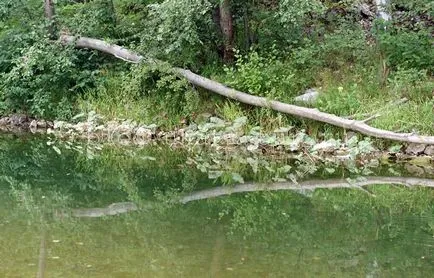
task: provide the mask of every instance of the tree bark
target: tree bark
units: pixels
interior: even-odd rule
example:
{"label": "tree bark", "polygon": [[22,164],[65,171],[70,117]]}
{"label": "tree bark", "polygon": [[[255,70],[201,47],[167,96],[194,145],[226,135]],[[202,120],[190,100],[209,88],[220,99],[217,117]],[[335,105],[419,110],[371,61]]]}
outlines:
{"label": "tree bark", "polygon": [[45,18],[47,19],[48,23],[48,34],[50,39],[57,39],[57,33],[55,19],[54,20],[55,13],[53,0],[44,0],[44,10]]}
{"label": "tree bark", "polygon": [[[222,84],[199,75],[185,69],[174,67],[174,72],[187,79],[190,83],[231,99],[250,105],[272,109],[276,111],[326,123],[343,128],[359,132],[365,135],[397,141],[421,144],[434,145],[434,136],[424,136],[412,133],[398,133],[369,126],[363,121],[354,120],[342,118],[335,115],[323,112],[315,109],[297,106],[248,94],[228,87]],[[62,44],[69,44],[73,43],[77,48],[84,48],[95,49],[115,56],[126,61],[136,63],[144,62],[149,63],[163,63],[154,59],[149,59],[145,60],[144,57],[120,46],[112,44],[96,39],[84,37],[80,37],[76,38],[68,35],[62,35],[60,39]]]}
{"label": "tree bark", "polygon": [[219,7],[220,21],[220,26],[223,37],[224,48],[223,57],[225,63],[233,62],[234,58],[234,53],[233,49],[234,45],[234,37],[233,22],[231,10],[231,4],[230,0],[221,0]]}

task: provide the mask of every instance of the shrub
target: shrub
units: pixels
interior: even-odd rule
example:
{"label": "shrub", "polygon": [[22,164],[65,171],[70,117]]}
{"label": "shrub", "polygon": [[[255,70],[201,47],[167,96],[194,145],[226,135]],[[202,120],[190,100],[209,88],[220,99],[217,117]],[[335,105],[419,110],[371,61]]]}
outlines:
{"label": "shrub", "polygon": [[2,78],[0,90],[0,103],[1,113],[21,112],[36,116],[48,118],[58,117],[63,118],[72,114],[72,101],[78,93],[92,81],[92,73],[76,66],[77,61],[75,53],[72,49],[63,47],[48,41],[44,40],[21,49],[21,56],[13,60],[13,66],[10,71],[2,74]]}
{"label": "shrub", "polygon": [[432,73],[434,70],[434,49],[432,45],[432,36],[429,30],[424,30],[414,31],[406,29],[393,28],[391,26],[386,31],[380,30],[377,34],[377,38],[381,51],[383,51],[386,57],[389,66],[396,68],[398,67],[413,68],[421,70],[425,69]]}
{"label": "shrub", "polygon": [[273,49],[267,55],[261,55],[256,51],[252,50],[246,55],[242,55],[236,50],[236,61],[234,67],[225,67],[225,83],[237,89],[254,95],[263,96],[269,98],[278,98],[282,100],[288,100],[297,93],[299,89],[297,86],[298,83],[295,78],[295,72],[290,65],[283,62],[277,58],[277,54]]}

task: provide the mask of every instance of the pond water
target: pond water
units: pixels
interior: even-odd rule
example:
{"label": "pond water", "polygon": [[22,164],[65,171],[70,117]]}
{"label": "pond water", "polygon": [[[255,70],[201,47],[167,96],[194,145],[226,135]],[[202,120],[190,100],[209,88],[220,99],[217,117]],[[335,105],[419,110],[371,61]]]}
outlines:
{"label": "pond water", "polygon": [[[61,142],[51,139],[22,135],[0,134],[0,277],[286,277],[434,277],[434,192],[433,187],[377,185],[375,176],[408,177],[404,166],[380,163],[369,168],[356,164],[349,166],[325,164],[317,167],[293,158],[262,157],[228,153],[209,153],[202,150],[176,150],[164,145],[154,145],[140,148]],[[341,181],[359,178],[369,173],[372,183],[363,188],[343,188],[307,190],[281,186],[280,190],[265,189],[256,183],[274,182],[281,185],[284,178],[291,181],[297,178],[299,184],[314,179],[309,185],[313,187],[322,184],[329,186]],[[433,185],[430,165],[416,180]],[[244,188],[230,185],[244,182]]]}

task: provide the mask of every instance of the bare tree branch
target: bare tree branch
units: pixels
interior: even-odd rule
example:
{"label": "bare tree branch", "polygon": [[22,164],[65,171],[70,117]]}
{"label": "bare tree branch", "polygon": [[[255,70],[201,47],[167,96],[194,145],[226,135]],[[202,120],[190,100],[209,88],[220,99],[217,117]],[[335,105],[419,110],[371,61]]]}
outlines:
{"label": "bare tree branch", "polygon": [[[173,68],[174,72],[185,78],[194,85],[204,88],[210,91],[234,100],[247,104],[255,106],[269,108],[284,113],[326,123],[343,128],[356,131],[369,136],[397,141],[421,144],[434,145],[434,136],[424,136],[412,133],[398,133],[391,131],[375,128],[368,125],[363,121],[347,119],[331,114],[322,112],[316,109],[297,106],[248,94],[228,87],[220,83],[204,77],[182,68]],[[154,62],[159,63],[158,60],[147,60],[142,56],[120,46],[112,44],[96,39],[84,37],[75,37],[67,35],[62,35],[60,39],[63,44],[73,44],[79,48],[84,48],[95,49],[115,56],[126,61],[134,63],[147,62]]]}

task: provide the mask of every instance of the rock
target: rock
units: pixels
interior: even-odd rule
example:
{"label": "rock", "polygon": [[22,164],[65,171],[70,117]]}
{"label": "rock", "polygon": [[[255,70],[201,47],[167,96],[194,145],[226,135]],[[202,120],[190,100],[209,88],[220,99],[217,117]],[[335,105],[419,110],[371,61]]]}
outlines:
{"label": "rock", "polygon": [[318,98],[319,94],[319,92],[315,89],[312,88],[307,90],[302,95],[295,97],[295,101],[300,102],[307,104],[314,104]]}
{"label": "rock", "polygon": [[361,14],[366,16],[369,17],[373,17],[374,15],[374,14],[370,9],[369,5],[365,3],[359,3],[361,4],[357,5],[357,9]]}
{"label": "rock", "polygon": [[0,126],[4,126],[9,125],[10,120],[9,117],[2,117],[4,118],[0,118]]}
{"label": "rock", "polygon": [[84,132],[88,131],[88,124],[84,122],[80,122],[73,126],[74,130],[80,133],[84,133]]}
{"label": "rock", "polygon": [[338,149],[340,145],[338,141],[336,140],[330,139],[332,140],[324,141],[313,146],[312,150],[314,151],[329,152],[333,152]]}
{"label": "rock", "polygon": [[186,130],[183,128],[179,129],[176,131],[177,136],[181,138],[183,138],[185,135]]}
{"label": "rock", "polygon": [[426,147],[426,145],[420,144],[410,143],[407,147],[405,151],[406,154],[415,155],[422,154],[424,151]]}
{"label": "rock", "polygon": [[226,144],[233,144],[238,141],[239,136],[237,134],[233,133],[226,133],[228,134],[223,134],[222,139]]}
{"label": "rock", "polygon": [[72,125],[64,121],[54,121],[53,125],[53,129],[68,129],[72,128]]}
{"label": "rock", "polygon": [[150,130],[149,129],[142,127],[140,127],[136,129],[135,134],[136,137],[142,139],[152,139],[152,136],[155,134]]}
{"label": "rock", "polygon": [[408,173],[420,176],[424,174],[425,172],[423,168],[412,164],[408,164],[407,162],[404,167],[405,169]]}
{"label": "rock", "polygon": [[36,122],[37,126],[37,128],[47,128],[49,125],[47,121],[43,120],[40,120]]}
{"label": "rock", "polygon": [[424,151],[425,154],[429,156],[434,157],[434,145],[431,145],[427,147],[426,148]]}
{"label": "rock", "polygon": [[164,138],[167,139],[172,139],[176,138],[176,131],[168,131],[167,133],[166,131]]}
{"label": "rock", "polygon": [[37,126],[37,121],[36,120],[32,120],[29,125],[29,127],[32,131],[33,130],[37,129],[38,125]]}
{"label": "rock", "polygon": [[195,121],[196,122],[200,124],[203,123],[207,122],[212,116],[212,114],[208,113],[202,113],[198,115],[197,114]]}
{"label": "rock", "polygon": [[114,133],[121,138],[123,138],[130,139],[133,134],[133,132],[135,129],[137,125],[135,122],[128,121],[124,121],[113,130]]}
{"label": "rock", "polygon": [[10,117],[10,125],[19,127],[23,127],[28,121],[28,119],[27,115],[21,114],[15,114],[11,116]]}

